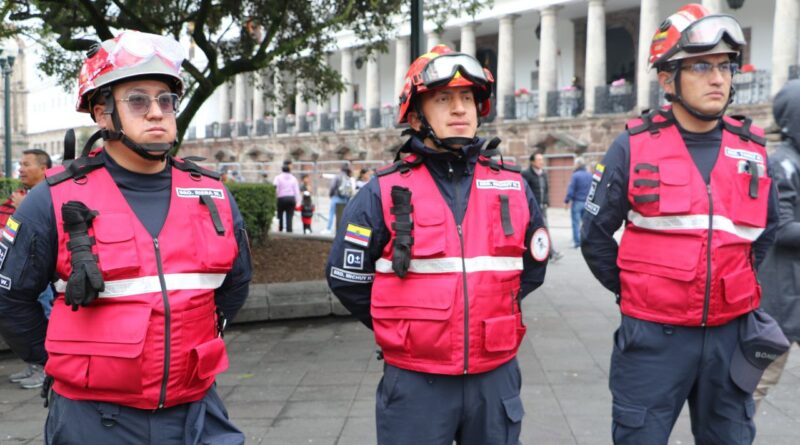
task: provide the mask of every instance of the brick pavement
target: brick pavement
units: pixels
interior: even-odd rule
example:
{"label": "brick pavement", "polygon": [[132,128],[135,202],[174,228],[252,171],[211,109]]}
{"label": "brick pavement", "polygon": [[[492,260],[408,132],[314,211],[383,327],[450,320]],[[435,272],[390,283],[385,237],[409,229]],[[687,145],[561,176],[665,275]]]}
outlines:
{"label": "brick pavement", "polygon": [[[326,317],[282,322],[266,322],[234,326],[225,338],[229,345],[231,368],[219,378],[219,389],[235,422],[246,432],[249,444],[291,445],[298,444],[333,445],[374,445],[374,392],[381,375],[382,363],[375,360],[373,340],[368,330],[349,318]],[[523,399],[527,413],[523,421],[522,442],[529,445],[610,444],[610,396],[607,383],[612,334],[619,318],[612,296],[597,284],[577,251],[569,248],[568,220],[564,211],[556,209],[550,213],[555,241],[566,257],[549,268],[545,285],[523,302],[523,309],[529,330],[519,355],[523,376]],[[4,378],[19,368],[21,363],[5,352],[0,358],[0,444],[40,443],[45,413],[37,391],[24,391]],[[758,430],[757,445],[800,444],[800,352],[791,356],[781,382],[762,405],[756,420]],[[693,444],[685,408],[670,440],[671,444]]]}

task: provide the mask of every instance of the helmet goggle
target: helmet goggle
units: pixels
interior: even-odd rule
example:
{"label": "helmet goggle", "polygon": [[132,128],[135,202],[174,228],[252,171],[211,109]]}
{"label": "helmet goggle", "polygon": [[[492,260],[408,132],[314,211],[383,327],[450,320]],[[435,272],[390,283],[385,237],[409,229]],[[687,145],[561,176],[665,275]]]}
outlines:
{"label": "helmet goggle", "polygon": [[179,43],[171,38],[152,34],[136,32],[127,32],[121,35],[115,46],[109,55],[108,60],[114,65],[120,67],[130,67],[150,60],[153,56],[157,56],[166,63],[171,66],[177,71],[185,57],[183,49]]}
{"label": "helmet goggle", "polygon": [[737,49],[746,45],[746,41],[739,23],[732,16],[726,15],[711,15],[700,19],[691,24],[681,33],[681,37],[674,50],[682,50],[690,53],[706,51],[712,49],[724,39],[732,49]]}
{"label": "helmet goggle", "polygon": [[414,78],[414,84],[419,85],[424,85],[426,88],[431,89],[446,85],[459,73],[475,85],[482,87],[493,81],[491,73],[483,68],[475,58],[461,53],[453,53],[441,55],[432,59],[425,67],[421,73]]}

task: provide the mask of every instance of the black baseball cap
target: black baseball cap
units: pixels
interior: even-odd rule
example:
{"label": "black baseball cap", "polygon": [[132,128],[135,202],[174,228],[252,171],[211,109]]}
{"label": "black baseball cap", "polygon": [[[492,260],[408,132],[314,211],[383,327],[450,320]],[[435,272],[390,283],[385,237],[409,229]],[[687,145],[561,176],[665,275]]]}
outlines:
{"label": "black baseball cap", "polygon": [[790,343],[775,320],[760,308],[740,318],[739,323],[739,343],[732,358],[730,372],[732,380],[743,390],[750,393],[754,392],[765,369],[776,359],[788,351],[790,347]]}

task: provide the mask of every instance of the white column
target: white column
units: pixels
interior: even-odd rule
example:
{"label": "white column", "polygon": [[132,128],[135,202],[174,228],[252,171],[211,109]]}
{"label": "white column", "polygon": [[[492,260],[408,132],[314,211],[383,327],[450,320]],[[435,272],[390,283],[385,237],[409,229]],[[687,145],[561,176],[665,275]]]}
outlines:
{"label": "white column", "polygon": [[776,0],[773,34],[771,86],[771,96],[776,95],[788,80],[788,70],[790,66],[798,63],[798,40],[800,36],[797,28],[800,17],[800,0]]}
{"label": "white column", "polygon": [[514,95],[514,79],[513,26],[515,19],[519,16],[511,14],[500,18],[499,23],[498,46],[497,91],[497,112],[498,117],[503,118],[507,115],[511,118],[515,117],[513,111]]}
{"label": "white column", "polygon": [[340,95],[340,104],[339,108],[340,122],[341,127],[344,128],[345,124],[345,112],[352,112],[352,108],[354,103],[352,82],[353,74],[353,56],[352,49],[347,48],[341,51],[341,68],[340,72],[345,89]]}
{"label": "white column", "polygon": [[258,71],[254,73],[255,77],[253,89],[253,121],[256,122],[264,118],[264,113],[265,109],[264,104],[264,80],[262,74]]}
{"label": "white column", "polygon": [[702,5],[708,9],[712,14],[719,13],[723,12],[723,0],[702,0]]}
{"label": "white column", "polygon": [[464,24],[461,29],[461,43],[460,52],[476,57],[476,47],[475,30],[478,25],[476,22],[469,22],[471,23]]}
{"label": "white column", "polygon": [[227,123],[230,119],[230,114],[228,88],[228,84],[224,82],[217,87],[217,91],[219,103],[219,117],[218,122]]}
{"label": "white column", "polygon": [[399,37],[396,41],[395,62],[395,71],[394,84],[395,86],[393,99],[397,99],[401,94],[403,87],[405,76],[410,64],[410,45],[408,37]]}
{"label": "white column", "polygon": [[557,87],[557,32],[556,28],[557,14],[557,8],[551,5],[540,12],[541,18],[539,77],[539,114],[540,118],[545,118],[547,111],[547,100],[548,92],[556,91]]}
{"label": "white column", "polygon": [[595,102],[596,97],[595,92],[596,88],[602,86],[606,86],[606,54],[605,21],[604,0],[589,0],[587,20],[587,30],[585,78],[585,88],[584,92],[585,112],[588,116],[594,114],[596,105]]}
{"label": "white column", "polygon": [[245,74],[239,74],[235,76],[235,86],[233,102],[234,110],[234,122],[239,123],[245,121],[246,113],[246,79]]}
{"label": "white column", "polygon": [[302,89],[302,81],[298,79],[296,82],[295,99],[295,132],[306,132],[308,131],[306,123],[306,114],[308,110],[308,106],[302,96],[301,87]]}
{"label": "white column", "polygon": [[651,42],[659,23],[659,17],[658,0],[641,0],[640,12],[639,44],[637,66],[637,109],[640,110],[656,107],[658,103],[650,104],[650,86],[657,78],[655,69],[649,71],[649,53]]}
{"label": "white column", "polygon": [[368,57],[366,72],[366,88],[365,107],[367,119],[366,124],[368,128],[374,128],[380,126],[380,88],[379,67],[377,58],[377,54],[373,54]]}
{"label": "white column", "polygon": [[[323,120],[322,115],[325,114],[326,118],[325,122],[331,122],[334,120],[330,115],[332,106],[331,104],[332,100],[330,96],[318,104],[317,117],[317,128],[322,128],[323,124]],[[327,55],[325,63],[330,66],[330,55]]]}
{"label": "white column", "polygon": [[426,52],[430,51],[433,47],[441,43],[441,35],[433,31],[431,31],[426,34]]}

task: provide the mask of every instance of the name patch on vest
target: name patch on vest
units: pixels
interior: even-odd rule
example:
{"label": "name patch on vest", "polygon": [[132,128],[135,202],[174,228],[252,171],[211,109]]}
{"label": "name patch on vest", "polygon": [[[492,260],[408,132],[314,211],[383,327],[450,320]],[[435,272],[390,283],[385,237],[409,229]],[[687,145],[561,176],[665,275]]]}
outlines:
{"label": "name patch on vest", "polygon": [[0,288],[7,289],[5,290],[10,290],[12,282],[10,278],[0,274]]}
{"label": "name patch on vest", "polygon": [[223,190],[219,189],[207,188],[176,188],[176,192],[178,197],[185,198],[193,198],[203,196],[209,196],[215,199],[225,199],[225,195]]}
{"label": "name patch on vest", "polygon": [[350,282],[355,283],[371,283],[374,278],[374,274],[361,273],[351,272],[335,267],[331,267],[330,277],[338,280]]}
{"label": "name patch on vest", "polygon": [[762,163],[764,162],[762,155],[758,153],[745,150],[728,147],[725,147],[725,155],[731,158],[747,160]]}
{"label": "name patch on vest", "polygon": [[510,190],[521,190],[521,185],[519,181],[513,180],[504,180],[482,179],[476,180],[476,185],[478,189],[487,189]]}

